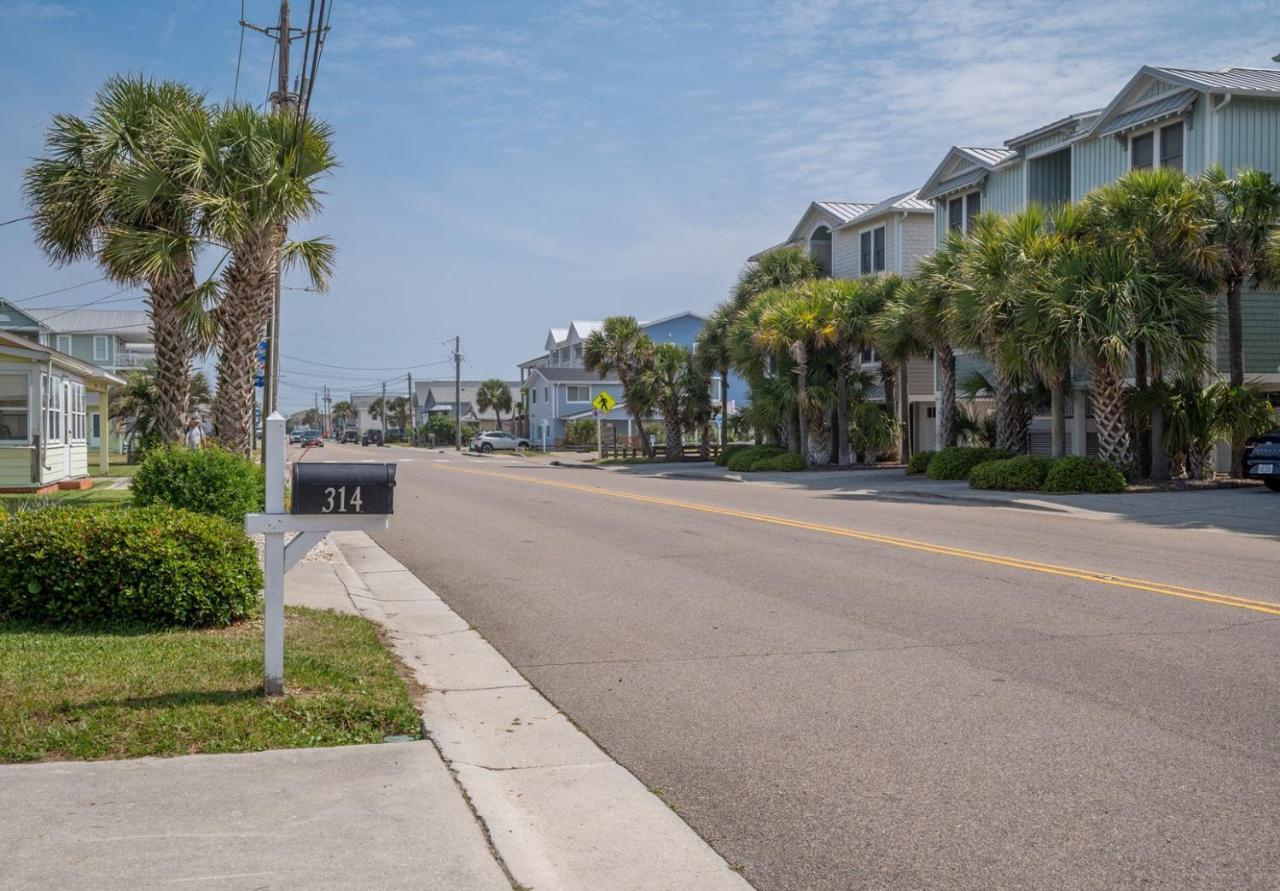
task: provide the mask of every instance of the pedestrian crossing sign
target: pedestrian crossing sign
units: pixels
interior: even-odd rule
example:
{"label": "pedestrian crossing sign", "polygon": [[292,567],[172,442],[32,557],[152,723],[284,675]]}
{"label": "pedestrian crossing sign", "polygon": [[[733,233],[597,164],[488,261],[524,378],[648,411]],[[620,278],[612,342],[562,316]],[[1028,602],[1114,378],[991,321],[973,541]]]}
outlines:
{"label": "pedestrian crossing sign", "polygon": [[592,401],[592,405],[601,412],[610,412],[617,404],[616,400],[606,391],[601,391]]}

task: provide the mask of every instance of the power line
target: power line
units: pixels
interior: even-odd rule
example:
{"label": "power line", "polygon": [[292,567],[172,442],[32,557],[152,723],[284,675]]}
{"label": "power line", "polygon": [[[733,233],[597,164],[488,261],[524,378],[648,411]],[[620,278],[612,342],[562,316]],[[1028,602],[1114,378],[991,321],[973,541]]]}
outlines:
{"label": "power line", "polygon": [[409,369],[423,368],[443,364],[448,364],[451,360],[445,359],[416,365],[384,367],[360,367],[345,365],[338,365],[316,362],[312,360],[281,354],[282,358],[309,365],[340,370],[363,371],[401,371]]}
{"label": "power line", "polygon": [[34,215],[27,215],[0,222],[0,226],[7,226],[22,221],[32,219]]}
{"label": "power line", "polygon": [[105,281],[106,277],[99,277],[99,278],[60,288],[33,295],[19,299],[6,301],[17,306],[22,306],[30,302],[40,298],[66,292],[75,289],[100,282]]}
{"label": "power line", "polygon": [[233,91],[233,103],[238,99],[238,89],[244,45],[245,29],[245,5],[244,0],[241,0],[240,29],[239,49],[238,49],[235,79]]}
{"label": "power line", "polygon": [[[103,297],[77,306],[69,307],[40,320],[41,324],[47,324],[48,321],[88,307],[102,303],[126,290],[128,290],[129,286],[125,286]],[[131,325],[121,326],[122,327],[137,327]],[[110,329],[99,329],[102,330],[112,330]]]}

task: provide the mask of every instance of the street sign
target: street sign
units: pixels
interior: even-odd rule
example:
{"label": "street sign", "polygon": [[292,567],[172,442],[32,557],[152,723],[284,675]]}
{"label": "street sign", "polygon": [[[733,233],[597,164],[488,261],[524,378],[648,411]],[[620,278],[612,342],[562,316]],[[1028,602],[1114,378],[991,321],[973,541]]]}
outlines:
{"label": "street sign", "polygon": [[617,405],[617,401],[606,391],[601,391],[592,401],[592,405],[598,410],[606,413],[612,410]]}

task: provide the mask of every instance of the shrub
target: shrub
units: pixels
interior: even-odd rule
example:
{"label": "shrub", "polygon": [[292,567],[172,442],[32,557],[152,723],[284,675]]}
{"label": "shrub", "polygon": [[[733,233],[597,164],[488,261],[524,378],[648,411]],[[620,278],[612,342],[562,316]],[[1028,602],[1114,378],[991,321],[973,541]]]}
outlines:
{"label": "shrub", "polygon": [[926,472],[929,478],[937,480],[966,480],[971,470],[980,463],[1011,457],[1005,450],[981,447],[948,447],[937,452],[929,462]]}
{"label": "shrub", "polygon": [[773,446],[754,446],[735,452],[728,460],[726,465],[729,470],[739,472],[748,472],[753,470],[756,461],[774,457],[786,453],[783,449]]}
{"label": "shrub", "polygon": [[936,452],[934,451],[920,451],[914,453],[909,460],[906,469],[908,475],[925,473],[929,464]]}
{"label": "shrub", "polygon": [[757,459],[750,468],[754,472],[768,471],[779,472],[796,472],[804,469],[803,461],[799,455],[788,452],[770,457]]}
{"label": "shrub", "polygon": [[594,446],[596,442],[596,421],[584,418],[570,421],[566,425],[565,432],[562,443],[567,446],[584,446],[589,445]]}
{"label": "shrub", "polygon": [[248,615],[256,603],[262,582],[255,545],[240,529],[223,519],[160,505],[128,510],[96,508],[51,508],[17,514],[0,525],[0,617],[54,625],[82,624],[101,625],[197,626],[224,625]]}
{"label": "shrub", "polygon": [[734,454],[753,447],[750,443],[732,443],[726,445],[719,453],[715,463],[719,466],[726,466],[730,457]]}
{"label": "shrub", "polygon": [[1034,491],[1040,489],[1053,463],[1051,459],[1026,455],[1021,455],[1013,458],[984,462],[975,466],[970,472],[969,483],[972,488],[1017,491]]}
{"label": "shrub", "polygon": [[1119,493],[1126,489],[1126,480],[1123,474],[1113,465],[1099,458],[1093,457],[1071,456],[1056,460],[1049,470],[1042,486],[1042,492],[1057,492]]}
{"label": "shrub", "polygon": [[237,525],[243,524],[245,513],[264,510],[264,474],[259,466],[245,458],[215,446],[196,450],[177,447],[170,447],[153,450],[143,462],[132,480],[133,499],[138,506],[161,504],[205,514],[215,515]]}

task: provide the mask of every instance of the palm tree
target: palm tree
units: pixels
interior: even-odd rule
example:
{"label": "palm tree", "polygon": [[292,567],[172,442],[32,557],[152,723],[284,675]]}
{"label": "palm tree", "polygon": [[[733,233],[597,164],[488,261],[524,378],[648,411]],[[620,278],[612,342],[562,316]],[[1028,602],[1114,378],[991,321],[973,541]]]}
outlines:
{"label": "palm tree", "polygon": [[913,278],[918,333],[923,343],[934,353],[938,380],[936,415],[936,439],[939,448],[955,445],[957,433],[956,422],[956,364],[951,307],[955,294],[960,262],[966,243],[964,235],[957,230],[951,230],[940,248],[918,262]]}
{"label": "palm tree", "polygon": [[[162,414],[166,409],[157,383],[156,363],[150,362],[142,368],[135,369],[127,375],[125,386],[111,396],[111,413],[117,420],[120,429],[129,432],[128,449],[131,455],[166,442],[160,431]],[[202,371],[190,375],[186,387],[188,402],[183,411],[184,416],[195,413],[200,405],[208,402],[210,397],[209,383]]]}
{"label": "palm tree", "polygon": [[793,247],[771,251],[762,255],[742,270],[732,292],[730,302],[738,313],[759,296],[769,291],[786,288],[803,281],[820,278],[824,275],[821,266],[802,249]]}
{"label": "palm tree", "polygon": [[630,316],[615,316],[605,319],[600,327],[589,334],[583,348],[583,367],[602,376],[615,374],[623,388],[627,409],[639,433],[645,455],[652,458],[652,453],[643,424],[643,417],[648,401],[635,386],[638,374],[653,351],[654,345],[635,318]]}
{"label": "palm tree", "polygon": [[905,282],[896,276],[885,276],[878,285],[885,297],[884,305],[872,323],[872,330],[882,369],[891,366],[894,370],[894,406],[891,414],[897,425],[896,435],[899,458],[904,463],[910,459],[911,444],[910,439],[908,386],[908,363],[910,359],[927,351],[927,345],[919,333],[920,326],[916,310],[917,296],[914,284]]}
{"label": "palm tree", "polygon": [[109,278],[126,285],[142,284],[146,293],[152,339],[156,349],[154,436],[161,441],[178,441],[182,435],[189,398],[187,389],[195,344],[187,319],[197,294],[195,216],[187,201],[189,184],[168,139],[170,117],[177,114],[199,117],[206,113],[202,96],[184,85],[169,81],[149,81],[139,77],[111,77],[96,95],[88,119],[56,114],[45,136],[46,156],[34,162],[24,173],[24,193],[32,212],[37,242],[59,266],[86,259],[95,260]]}
{"label": "palm tree", "polygon": [[683,429],[686,421],[690,420],[696,406],[691,404],[698,391],[706,398],[706,381],[695,368],[691,351],[682,345],[671,343],[664,343],[655,347],[639,374],[635,384],[663,414],[666,435],[665,454],[669,460],[679,460],[683,452]]}
{"label": "palm tree", "polygon": [[843,466],[851,465],[853,458],[850,440],[850,425],[849,412],[851,400],[849,381],[861,374],[862,352],[872,344],[872,322],[884,303],[884,290],[865,281],[851,281],[835,279],[823,279],[816,285],[831,303],[830,312],[833,323],[831,330],[837,351],[836,370],[836,412],[837,462]]}
{"label": "palm tree", "polygon": [[1244,386],[1244,367],[1242,291],[1245,284],[1275,286],[1280,283],[1280,269],[1268,262],[1269,246],[1280,220],[1280,183],[1275,182],[1269,172],[1254,170],[1240,171],[1235,178],[1228,177],[1221,167],[1216,165],[1201,174],[1199,181],[1211,200],[1213,209],[1208,236],[1210,243],[1221,249],[1218,284],[1226,293],[1229,354],[1229,384],[1236,388]]}
{"label": "palm tree", "polygon": [[1014,323],[1018,301],[1027,283],[1028,259],[1032,243],[1044,234],[1046,217],[1043,208],[1033,205],[1010,218],[989,213],[980,215],[973,226],[961,257],[958,285],[950,311],[950,322],[962,344],[979,351],[991,361],[995,388],[995,408],[999,448],[1020,452],[1025,446],[1015,415],[1016,380],[1022,369],[1022,356],[1016,339]]}
{"label": "palm tree", "polygon": [[763,296],[766,306],[760,318],[756,338],[763,347],[775,354],[786,354],[794,364],[797,413],[798,451],[806,468],[812,464],[809,446],[812,419],[824,417],[820,412],[813,411],[818,405],[811,405],[808,391],[810,360],[814,348],[835,342],[835,327],[829,300],[809,282],[803,282],[786,291],[773,291]]}
{"label": "palm tree", "polygon": [[331,407],[331,413],[333,422],[345,429],[347,420],[355,414],[355,409],[349,401],[342,400],[334,403]]}
{"label": "palm tree", "polygon": [[334,246],[324,239],[288,242],[283,240],[289,224],[312,217],[320,208],[319,180],[337,165],[331,150],[331,128],[312,119],[303,124],[290,112],[261,112],[248,105],[230,104],[206,122],[193,116],[180,117],[173,128],[175,144],[184,157],[186,171],[195,184],[192,203],[200,211],[203,236],[225,247],[230,258],[221,272],[222,298],[214,313],[219,351],[217,397],[214,407],[216,435],[228,449],[248,454],[253,413],[253,357],[268,320],[278,269],[300,266],[308,276],[313,290],[325,290],[332,268]]}
{"label": "palm tree", "polygon": [[476,392],[476,407],[481,412],[485,412],[491,409],[495,412],[497,429],[502,431],[502,412],[512,410],[513,402],[509,386],[499,378],[491,378],[482,382]]}
{"label": "palm tree", "polygon": [[729,374],[732,356],[730,342],[730,332],[738,314],[732,303],[726,302],[719,305],[710,313],[695,339],[694,360],[701,373],[708,376],[718,375],[720,382],[720,447],[727,444],[728,426]]}

